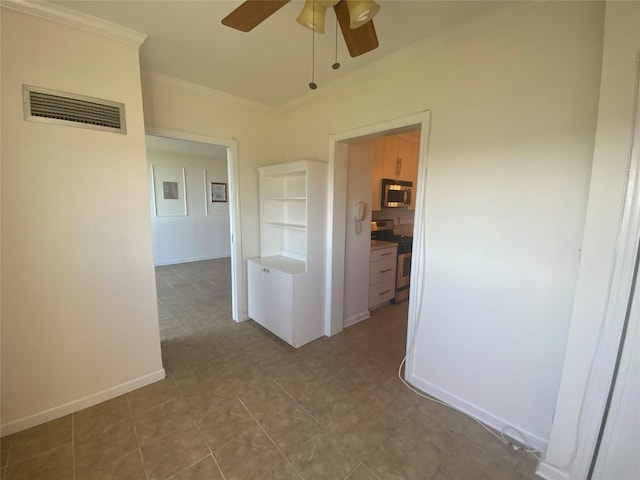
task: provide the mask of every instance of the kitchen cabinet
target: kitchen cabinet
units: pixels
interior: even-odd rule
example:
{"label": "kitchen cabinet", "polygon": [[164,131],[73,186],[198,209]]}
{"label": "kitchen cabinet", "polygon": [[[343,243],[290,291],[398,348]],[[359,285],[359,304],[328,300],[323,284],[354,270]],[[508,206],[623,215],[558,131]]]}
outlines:
{"label": "kitchen cabinet", "polygon": [[383,178],[398,180],[409,181],[413,183],[413,193],[409,209],[415,209],[415,190],[417,182],[417,174],[419,151],[419,131],[383,137],[375,139],[375,149],[372,188],[372,203],[374,210],[381,210],[381,182]]}
{"label": "kitchen cabinet", "polygon": [[380,137],[375,139],[374,144],[374,159],[372,183],[372,210],[378,211],[381,210],[382,189],[381,182],[383,177],[384,151],[385,137]]}
{"label": "kitchen cabinet", "polygon": [[326,163],[313,161],[300,161],[259,168],[260,218],[260,257],[247,260],[249,317],[296,348],[322,336],[324,331],[324,296],[317,293],[324,291],[325,269],[324,253],[326,197]]}
{"label": "kitchen cabinet", "polygon": [[413,183],[411,200],[409,207],[410,211],[415,209],[415,203],[418,172],[419,142],[400,140],[399,143],[399,156],[401,160],[401,168],[402,180],[410,181]]}
{"label": "kitchen cabinet", "polygon": [[380,242],[372,243],[372,249],[370,253],[369,286],[369,293],[368,308],[372,309],[386,304],[395,297],[396,262],[397,258],[397,245],[390,242]]}

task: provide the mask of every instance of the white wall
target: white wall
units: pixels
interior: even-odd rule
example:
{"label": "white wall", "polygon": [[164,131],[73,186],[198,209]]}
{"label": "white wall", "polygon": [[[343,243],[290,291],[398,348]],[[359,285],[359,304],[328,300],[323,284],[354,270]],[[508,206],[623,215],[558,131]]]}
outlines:
{"label": "white wall", "polygon": [[[2,8],[1,134],[2,138],[2,373],[2,434],[6,434],[73,411],[164,377],[161,361],[148,199],[143,118],[137,46]],[[127,135],[23,121],[22,84],[27,84],[122,102],[126,107]]]}
{"label": "white wall", "polygon": [[[165,265],[230,256],[229,202],[210,202],[209,182],[228,183],[226,147],[159,137],[147,136],[147,160],[149,168],[149,186],[154,257],[155,265]],[[187,216],[160,216],[154,210],[154,197],[152,172],[153,166],[185,169]]]}
{"label": "white wall", "polygon": [[[588,206],[582,248],[582,254],[563,372],[549,444],[543,464],[545,474],[574,479],[584,479],[590,462],[609,383],[611,364],[604,374],[604,392],[591,378],[592,387],[587,381],[607,305],[612,270],[616,253],[616,245],[623,202],[631,142],[631,126],[638,54],[640,53],[640,2],[608,2],[606,8],[606,15],[602,73],[598,119]],[[588,388],[581,432],[578,438],[578,417],[585,389]],[[621,328],[621,319],[615,319],[604,326],[604,331],[613,334]],[[577,445],[579,454],[574,458],[572,454]]]}
{"label": "white wall", "polygon": [[[371,230],[370,223],[371,219],[372,195],[371,188],[373,177],[373,164],[375,145],[374,140],[365,142],[350,144],[347,168],[347,216],[346,221],[344,289],[344,324],[347,326],[369,317],[368,303],[370,247]],[[367,211],[364,219],[360,224],[360,233],[356,235],[352,211],[353,204],[360,201],[367,203]]]}
{"label": "white wall", "polygon": [[484,29],[480,26],[410,49],[331,88],[318,88],[314,102],[285,114],[282,126],[286,159],[328,157],[327,136],[431,108],[432,114],[426,193],[426,266],[426,290],[420,293],[422,317],[418,334],[411,381],[497,425],[509,423],[527,432],[538,447],[548,439],[561,371],[577,273],[593,147],[601,57],[603,5],[591,2],[542,5]]}

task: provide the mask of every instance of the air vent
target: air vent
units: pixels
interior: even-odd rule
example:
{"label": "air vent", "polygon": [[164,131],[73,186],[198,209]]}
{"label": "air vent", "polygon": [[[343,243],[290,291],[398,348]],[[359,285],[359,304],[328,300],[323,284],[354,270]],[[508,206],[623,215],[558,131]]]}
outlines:
{"label": "air vent", "polygon": [[50,123],[126,134],[125,115],[124,105],[120,103],[84,96],[36,87],[23,85],[23,96],[25,120]]}

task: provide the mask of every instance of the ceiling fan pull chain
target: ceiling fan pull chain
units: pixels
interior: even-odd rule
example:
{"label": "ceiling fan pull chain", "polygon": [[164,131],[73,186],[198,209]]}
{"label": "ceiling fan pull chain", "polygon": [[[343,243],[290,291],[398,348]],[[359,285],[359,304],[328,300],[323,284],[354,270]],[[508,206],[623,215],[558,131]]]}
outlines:
{"label": "ceiling fan pull chain", "polygon": [[336,70],[340,68],[341,64],[338,61],[338,19],[336,15],[335,26],[335,60],[333,64],[332,65],[332,69]]}
{"label": "ceiling fan pull chain", "polygon": [[[313,90],[317,89],[317,85],[314,80],[315,78],[315,9],[314,7],[312,16],[314,28],[313,26],[312,31],[312,56],[311,81],[308,86]],[[313,6],[315,7],[315,1]]]}

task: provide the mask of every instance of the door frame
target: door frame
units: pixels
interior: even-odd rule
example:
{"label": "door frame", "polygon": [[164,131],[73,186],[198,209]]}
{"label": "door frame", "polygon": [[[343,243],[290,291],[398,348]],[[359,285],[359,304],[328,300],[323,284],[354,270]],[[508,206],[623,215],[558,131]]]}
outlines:
{"label": "door frame", "polygon": [[[346,204],[348,143],[374,138],[384,134],[403,131],[413,127],[420,127],[421,133],[418,162],[418,183],[416,191],[416,203],[414,227],[411,283],[413,291],[418,293],[411,296],[409,300],[408,333],[407,338],[412,338],[424,285],[425,222],[424,218],[425,204],[424,200],[427,175],[427,158],[431,111],[428,110],[330,135],[330,152],[328,170],[327,203],[327,245],[325,299],[325,335],[332,336],[342,331],[344,327],[344,287],[346,216],[347,210]],[[407,358],[407,372],[411,371],[411,359]]]}
{"label": "door frame", "polygon": [[196,142],[227,147],[227,165],[229,212],[230,226],[231,265],[232,319],[237,322],[248,320],[248,318],[244,280],[244,267],[243,262],[241,228],[239,205],[239,188],[238,145],[237,140],[202,135],[154,127],[146,126],[145,131],[146,135]]}
{"label": "door frame", "polygon": [[[550,451],[549,447],[535,472],[544,478],[553,479],[589,479],[600,457],[607,454],[609,443],[599,444],[599,437],[606,427],[607,413],[616,418],[619,398],[615,396],[611,405],[613,410],[606,412],[610,394],[615,395],[616,364],[626,369],[630,350],[624,348],[625,340],[631,342],[638,320],[628,316],[634,297],[635,266],[639,248],[640,236],[640,64],[637,64],[634,89],[633,116],[630,120],[631,133],[625,182],[619,188],[623,201],[621,215],[614,249],[605,308],[594,345],[584,347],[590,365],[584,371],[585,378],[571,390],[575,407],[564,406],[561,412],[556,405],[551,434],[551,442],[556,431],[559,437],[569,431],[570,441],[558,441]],[[576,381],[577,370],[574,364],[568,371],[568,360],[573,361],[580,353],[573,352],[572,356],[566,355],[560,387],[560,396],[563,391],[563,384]],[[570,336],[583,338],[584,332],[578,329],[569,332]],[[569,394],[561,400],[568,405]],[[624,325],[631,325],[627,331]]]}

